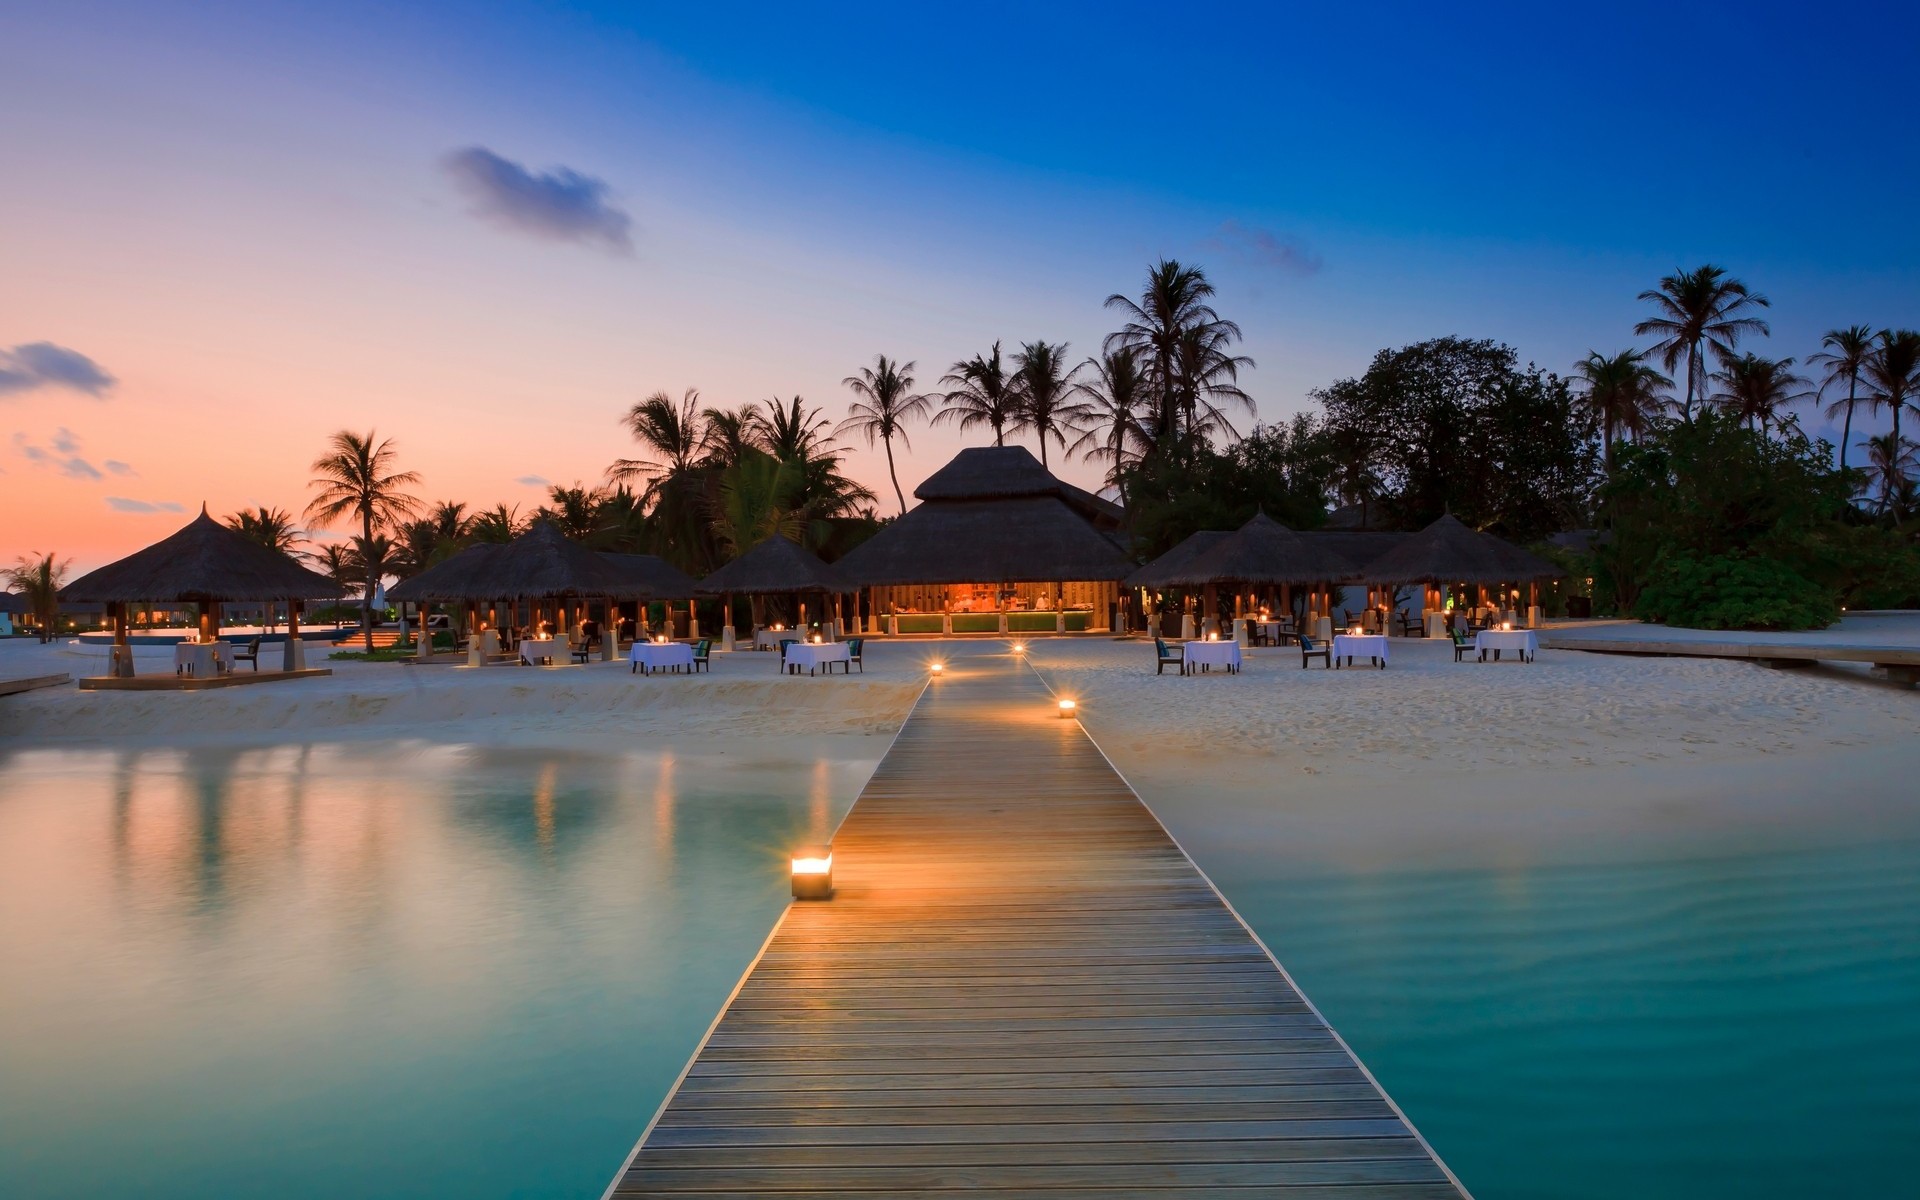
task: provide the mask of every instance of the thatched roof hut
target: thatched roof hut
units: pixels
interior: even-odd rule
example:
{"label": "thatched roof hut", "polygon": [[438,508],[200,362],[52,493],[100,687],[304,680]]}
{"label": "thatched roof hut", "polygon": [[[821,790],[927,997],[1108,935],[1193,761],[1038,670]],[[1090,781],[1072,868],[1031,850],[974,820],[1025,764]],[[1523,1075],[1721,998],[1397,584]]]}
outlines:
{"label": "thatched roof hut", "polygon": [[600,552],[600,556],[626,578],[632,586],[648,589],[648,594],[637,598],[651,601],[681,600],[695,596],[699,586],[695,579],[657,555]]}
{"label": "thatched roof hut", "polygon": [[731,594],[762,595],[793,592],[847,593],[857,589],[833,568],[811,552],[784,536],[776,535],[768,538],[708,576],[698,585],[699,594],[709,596]]}
{"label": "thatched roof hut", "polygon": [[1141,587],[1155,589],[1180,586],[1172,581],[1191,561],[1210,549],[1221,540],[1230,536],[1232,531],[1220,530],[1204,530],[1195,532],[1163,554],[1136,570],[1123,581],[1123,586],[1131,588]]}
{"label": "thatched roof hut", "polygon": [[1329,549],[1355,566],[1356,572],[1351,581],[1361,582],[1371,580],[1370,569],[1372,564],[1414,535],[1404,532],[1362,531],[1331,529],[1310,531],[1300,531],[1300,536],[1309,542]]}
{"label": "thatched roof hut", "polygon": [[1201,586],[1226,583],[1261,585],[1304,585],[1344,580],[1357,574],[1355,566],[1323,543],[1310,541],[1260,512],[1238,530],[1215,537],[1210,543],[1168,565],[1167,560],[1180,555],[1187,542],[1127,577],[1127,585],[1161,588]]}
{"label": "thatched roof hut", "polygon": [[965,583],[1038,583],[1068,581],[1118,581],[1133,569],[1119,543],[1103,531],[1118,525],[1118,508],[1054,477],[1023,446],[967,448],[914,491],[921,504],[846,555],[834,568],[850,585],[869,586]]}
{"label": "thatched roof hut", "polygon": [[300,565],[284,554],[259,545],[210,517],[204,507],[200,515],[172,536],[74,580],[61,590],[62,601],[108,603],[165,602],[214,604],[230,601],[291,601],[344,595],[343,589],[332,580]]}
{"label": "thatched roof hut", "polygon": [[21,593],[8,590],[0,590],[0,612],[12,615],[30,614],[32,610],[32,603],[29,597]]}
{"label": "thatched roof hut", "polygon": [[1527,582],[1557,577],[1561,572],[1553,564],[1492,535],[1470,529],[1448,513],[1370,564],[1365,573],[1372,582],[1386,584],[1426,582],[1430,583],[1493,584]]}
{"label": "thatched roof hut", "polygon": [[655,598],[652,588],[602,555],[565,538],[551,522],[539,521],[526,533],[505,545],[475,545],[387,590],[389,601],[470,603],[572,598],[643,600]]}

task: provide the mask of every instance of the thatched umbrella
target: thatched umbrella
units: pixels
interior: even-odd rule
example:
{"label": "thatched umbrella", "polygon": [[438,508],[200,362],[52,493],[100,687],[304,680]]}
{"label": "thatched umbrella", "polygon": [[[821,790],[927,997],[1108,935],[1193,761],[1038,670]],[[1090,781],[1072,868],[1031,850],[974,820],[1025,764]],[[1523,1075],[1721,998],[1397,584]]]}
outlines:
{"label": "thatched umbrella", "polygon": [[[821,595],[824,604],[827,597],[843,595],[855,589],[838,571],[814,554],[787,537],[776,534],[764,540],[705,578],[699,585],[700,595],[724,597],[728,638],[732,636],[733,624],[730,598],[735,594],[760,595],[794,593]],[[800,615],[803,629],[806,623],[803,600]]]}
{"label": "thatched umbrella", "polygon": [[126,605],[156,602],[197,605],[201,641],[217,640],[220,604],[226,601],[287,602],[290,611],[286,669],[295,669],[304,662],[297,623],[301,602],[314,598],[337,598],[345,593],[336,582],[304,567],[286,555],[252,541],[209,516],[204,505],[201,514],[172,536],[72,581],[60,593],[64,601],[105,603],[115,630],[111,674],[125,677],[133,674],[127,635]]}
{"label": "thatched umbrella", "polygon": [[654,588],[606,556],[565,538],[551,522],[537,521],[526,533],[507,544],[471,546],[451,558],[401,582],[387,592],[391,601],[456,603],[466,605],[471,617],[477,617],[479,606],[505,602],[515,607],[526,601],[531,606],[530,619],[537,623],[547,602],[552,602],[557,626],[564,633],[568,602],[657,599]]}
{"label": "thatched umbrella", "polygon": [[1262,513],[1258,513],[1236,531],[1214,536],[1207,543],[1181,553],[1187,542],[1128,577],[1129,585],[1159,587],[1203,587],[1207,614],[1211,615],[1218,585],[1291,587],[1295,585],[1322,586],[1354,576],[1356,567],[1326,544],[1307,539]]}
{"label": "thatched umbrella", "polygon": [[1553,564],[1495,536],[1470,529],[1448,513],[1373,562],[1366,570],[1370,579],[1381,584],[1422,583],[1438,589],[1450,582],[1480,587],[1526,582],[1536,597],[1538,581],[1555,577],[1561,572]]}

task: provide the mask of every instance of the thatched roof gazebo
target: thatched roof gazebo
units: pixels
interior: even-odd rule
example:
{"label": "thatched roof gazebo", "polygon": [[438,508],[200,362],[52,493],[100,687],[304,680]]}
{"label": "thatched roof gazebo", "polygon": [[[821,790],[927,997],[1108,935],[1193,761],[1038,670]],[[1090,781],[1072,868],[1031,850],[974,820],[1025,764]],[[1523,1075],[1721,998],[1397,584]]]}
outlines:
{"label": "thatched roof gazebo", "polygon": [[[1126,578],[1126,585],[1153,588],[1201,588],[1204,594],[1203,627],[1213,621],[1218,586],[1233,585],[1236,617],[1244,615],[1241,609],[1245,588],[1282,589],[1283,605],[1291,604],[1291,589],[1297,585],[1315,589],[1313,596],[1323,595],[1329,585],[1352,578],[1357,568],[1325,543],[1308,539],[1260,512],[1238,529],[1230,532],[1206,531],[1195,535]],[[1323,612],[1326,606],[1316,601],[1312,611]]]}
{"label": "thatched roof gazebo", "polygon": [[[855,592],[857,588],[825,561],[787,537],[775,533],[706,577],[699,585],[700,595],[723,597],[726,628],[730,635],[734,625],[730,598],[735,594],[758,596],[792,593],[821,595],[825,612],[825,598]],[[801,602],[801,625],[806,625],[804,601]]]}
{"label": "thatched roof gazebo", "polygon": [[1430,591],[1425,606],[1430,612],[1439,609],[1441,602],[1434,593],[1450,584],[1476,587],[1483,596],[1487,586],[1529,584],[1529,608],[1537,607],[1537,586],[1540,581],[1558,577],[1561,572],[1553,564],[1498,537],[1470,529],[1449,513],[1444,515],[1369,565],[1366,572],[1372,581],[1383,584],[1421,583]]}
{"label": "thatched roof gazebo", "polygon": [[127,636],[127,605],[146,603],[193,604],[200,610],[199,641],[216,642],[220,623],[220,605],[225,602],[286,602],[289,607],[287,670],[304,668],[297,620],[301,603],[312,598],[339,598],[345,591],[334,581],[303,566],[285,554],[260,545],[210,517],[204,505],[200,514],[176,533],[144,549],[73,580],[61,592],[62,601],[104,603],[115,632],[110,678],[128,679],[134,674]]}

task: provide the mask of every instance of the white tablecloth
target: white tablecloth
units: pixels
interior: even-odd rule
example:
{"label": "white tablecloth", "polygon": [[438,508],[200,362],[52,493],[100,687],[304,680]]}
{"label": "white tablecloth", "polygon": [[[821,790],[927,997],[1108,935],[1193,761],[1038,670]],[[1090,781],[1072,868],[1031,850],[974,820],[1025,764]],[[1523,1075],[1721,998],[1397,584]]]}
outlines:
{"label": "white tablecloth", "polygon": [[802,640],[802,634],[794,629],[782,630],[759,629],[754,633],[754,645],[756,649],[777,649],[781,640]]}
{"label": "white tablecloth", "polygon": [[694,648],[690,644],[674,642],[663,643],[637,642],[631,648],[628,655],[629,662],[638,666],[645,672],[676,667],[692,668],[694,664]]}
{"label": "white tablecloth", "polygon": [[1336,660],[1350,658],[1377,658],[1383,663],[1387,660],[1389,640],[1386,636],[1375,634],[1338,634],[1332,640],[1332,655]]}
{"label": "white tablecloth", "polygon": [[545,639],[524,639],[520,642],[519,653],[522,661],[531,665],[546,659],[558,664],[566,664],[570,662],[570,645],[565,641],[553,638]]}
{"label": "white tablecloth", "polygon": [[790,667],[806,668],[811,674],[816,669],[835,662],[850,663],[850,650],[848,644],[843,642],[814,644],[801,642],[788,647],[786,663]]}
{"label": "white tablecloth", "polygon": [[1189,668],[1205,665],[1210,666],[1220,666],[1236,670],[1241,666],[1242,659],[1241,650],[1237,642],[1196,640],[1184,643],[1183,650],[1185,661]]}
{"label": "white tablecloth", "polygon": [[1492,651],[1520,651],[1525,659],[1532,659],[1537,652],[1538,642],[1535,632],[1530,630],[1485,630],[1476,634],[1474,640],[1475,650],[1483,655]]}
{"label": "white tablecloth", "polygon": [[197,643],[183,642],[176,644],[174,652],[174,663],[177,673],[183,666],[196,676],[211,676],[223,670],[231,671],[234,663],[232,643],[223,641],[211,643]]}

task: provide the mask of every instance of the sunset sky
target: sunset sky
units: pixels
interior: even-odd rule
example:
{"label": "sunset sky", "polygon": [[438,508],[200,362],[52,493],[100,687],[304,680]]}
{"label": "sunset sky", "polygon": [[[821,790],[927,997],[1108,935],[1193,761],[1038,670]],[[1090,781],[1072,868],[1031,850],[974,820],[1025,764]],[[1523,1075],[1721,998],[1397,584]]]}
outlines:
{"label": "sunset sky", "polygon": [[[1806,357],[1833,325],[1920,326],[1920,149],[1911,84],[1920,10],[1908,5],[1401,6],[1059,5],[871,8],[565,5],[106,3],[11,5],[0,28],[0,557],[55,550],[84,570],[171,532],[197,507],[304,506],[309,463],[332,430],[377,428],[424,477],[423,499],[535,505],[548,482],[592,482],[630,448],[617,419],[642,394],[692,388],[725,405],[799,393],[837,419],[848,398],[839,381],[879,353],[917,361],[922,385],[995,340],[1064,339],[1083,357],[1113,325],[1100,303],[1164,254],[1205,265],[1259,365],[1246,381],[1267,420],[1297,412],[1311,389],[1362,370],[1377,348],[1445,334],[1498,337],[1550,369],[1631,345],[1637,293],[1674,268],[1718,262],[1773,299],[1768,355]],[[900,480],[909,490],[961,444],[946,430],[914,430]],[[885,492],[884,462],[861,445],[852,472]]]}

